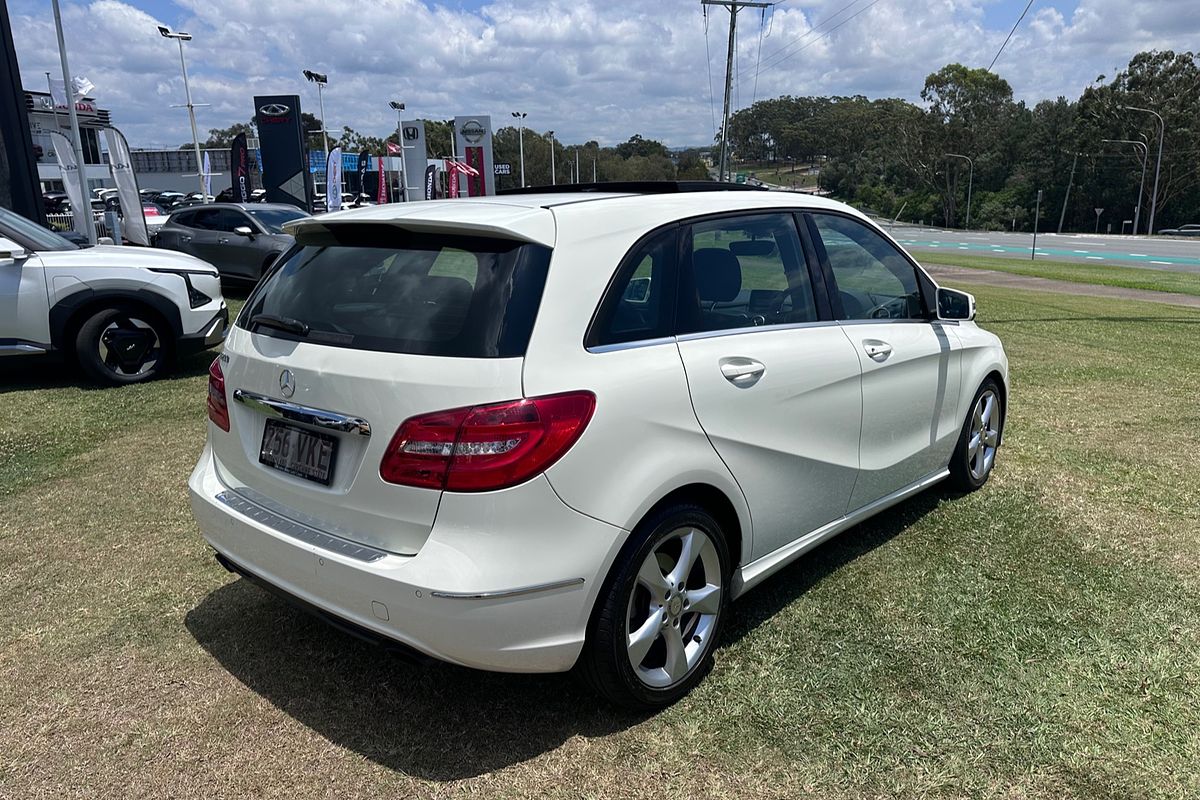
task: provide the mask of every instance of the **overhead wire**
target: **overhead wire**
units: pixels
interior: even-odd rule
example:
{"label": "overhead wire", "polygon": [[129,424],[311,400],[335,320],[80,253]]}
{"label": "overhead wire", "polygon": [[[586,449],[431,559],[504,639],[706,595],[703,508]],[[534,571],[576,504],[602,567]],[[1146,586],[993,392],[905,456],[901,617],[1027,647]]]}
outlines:
{"label": "overhead wire", "polygon": [[708,34],[709,30],[708,19],[708,10],[707,6],[702,6],[704,25],[706,52],[706,65],[708,72],[708,85],[710,92],[710,113],[714,140],[717,135],[717,128],[715,118],[715,101],[712,81],[711,62],[711,58]]}
{"label": "overhead wire", "polygon": [[851,0],[836,11],[823,18],[804,33],[794,38],[766,56],[768,62],[776,58],[789,49],[819,32],[821,28],[835,20],[852,7],[858,4],[862,0]]}
{"label": "overhead wire", "polygon": [[795,51],[762,66],[762,71],[766,71],[787,61],[809,47],[816,44],[826,38],[840,28],[882,1],[880,0],[874,0],[861,8],[851,15],[834,26],[825,31],[818,37],[806,43]]}
{"label": "overhead wire", "polygon": [[1014,34],[1017,28],[1026,15],[1035,0],[1029,0],[1022,13],[992,60],[987,69],[990,72]]}

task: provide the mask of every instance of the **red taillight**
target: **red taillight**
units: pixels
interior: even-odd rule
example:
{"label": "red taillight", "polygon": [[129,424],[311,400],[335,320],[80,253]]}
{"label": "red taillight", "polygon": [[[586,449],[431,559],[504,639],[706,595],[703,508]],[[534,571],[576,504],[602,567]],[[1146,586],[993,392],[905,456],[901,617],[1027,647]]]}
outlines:
{"label": "red taillight", "polygon": [[410,418],[403,423],[389,444],[380,467],[381,478],[390,483],[465,492],[497,490],[518,484],[544,471],[566,452],[582,434],[595,409],[595,396],[590,392],[567,393],[445,411]]}
{"label": "red taillight", "polygon": [[209,369],[209,378],[207,403],[208,417],[221,429],[228,432],[230,428],[229,412],[226,398],[225,381],[219,358],[213,361]]}

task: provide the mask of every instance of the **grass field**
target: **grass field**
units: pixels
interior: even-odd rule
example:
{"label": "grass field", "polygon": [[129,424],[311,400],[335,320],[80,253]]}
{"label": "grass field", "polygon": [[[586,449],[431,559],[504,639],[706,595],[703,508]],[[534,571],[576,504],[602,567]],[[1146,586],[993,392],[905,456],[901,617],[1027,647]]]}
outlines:
{"label": "grass field", "polygon": [[0,798],[185,797],[493,797],[1114,798],[1200,797],[1200,487],[1193,464],[1200,445],[1200,351],[1184,345],[1200,335],[1200,313],[1166,306],[980,287],[980,323],[1003,336],[1012,361],[1012,408],[996,474],[983,491],[962,498],[927,492],[819,548],[737,604],[714,671],[695,693],[667,711],[648,717],[614,713],[563,676],[504,676],[444,667],[414,667],[329,629],[226,573],[213,562],[190,517],[184,483],[204,440],[205,355],[190,360],[174,378],[136,387],[93,391],[59,368],[3,365],[0,384]]}
{"label": "grass field", "polygon": [[1039,259],[1035,261],[989,256],[979,256],[945,252],[913,251],[913,256],[922,263],[937,264],[998,271],[1007,273],[1080,283],[1165,292],[1173,292],[1200,297],[1200,273],[1192,273],[1110,265],[1099,265]]}

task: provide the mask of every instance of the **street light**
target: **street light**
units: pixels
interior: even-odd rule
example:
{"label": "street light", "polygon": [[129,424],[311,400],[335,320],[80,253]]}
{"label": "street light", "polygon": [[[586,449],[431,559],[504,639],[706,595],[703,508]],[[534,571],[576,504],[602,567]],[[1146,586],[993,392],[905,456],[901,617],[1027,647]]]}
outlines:
{"label": "street light", "polygon": [[525,167],[523,149],[523,121],[526,117],[528,113],[513,111],[511,116],[518,120],[519,132],[520,173],[521,183],[522,188],[526,187],[525,178]]}
{"label": "street light", "polygon": [[1102,143],[1121,143],[1132,144],[1137,148],[1141,148],[1142,154],[1142,171],[1138,198],[1135,208],[1135,216],[1133,222],[1133,235],[1137,234],[1140,216],[1141,201],[1144,196],[1144,185],[1148,156],[1148,147],[1146,143],[1133,140],[1123,140],[1101,139]]}
{"label": "street light", "polygon": [[193,138],[194,152],[201,196],[204,200],[208,199],[205,190],[205,181],[203,173],[196,121],[194,111],[195,105],[192,101],[183,46],[183,42],[192,40],[192,36],[185,32],[172,32],[167,26],[157,26],[158,32],[165,38],[177,40],[179,47],[182,74],[185,88],[186,106],[188,112]]}
{"label": "street light", "polygon": [[973,181],[973,162],[971,158],[967,156],[953,153],[946,153],[944,157],[951,157],[964,159],[968,161],[969,165],[969,179],[965,228],[969,230],[970,226],[971,205]]}
{"label": "street light", "polygon": [[1152,235],[1154,231],[1154,223],[1156,212],[1157,190],[1158,190],[1163,146],[1163,141],[1165,137],[1165,123],[1162,118],[1157,112],[1144,108],[1128,106],[1122,106],[1123,109],[1137,111],[1152,114],[1157,118],[1160,127],[1158,153],[1156,165],[1156,171],[1153,191],[1152,196],[1152,202],[1147,233]]}
{"label": "street light", "polygon": [[403,202],[408,202],[407,174],[403,168],[403,150],[404,146],[403,141],[403,132],[402,113],[405,109],[405,104],[397,101],[390,101],[389,106],[397,112],[398,125],[397,130],[397,134],[398,144],[401,148],[401,194]]}
{"label": "street light", "polygon": [[319,73],[306,69],[301,72],[307,80],[316,84],[318,89],[319,105],[321,116],[321,129],[326,163],[328,162],[329,150],[327,135],[327,127],[323,103],[323,96],[322,91],[324,86],[327,85],[327,74]]}
{"label": "street light", "polygon": [[555,132],[552,130],[547,133],[550,143],[550,161],[552,185],[556,185],[555,164],[555,147],[554,136]]}

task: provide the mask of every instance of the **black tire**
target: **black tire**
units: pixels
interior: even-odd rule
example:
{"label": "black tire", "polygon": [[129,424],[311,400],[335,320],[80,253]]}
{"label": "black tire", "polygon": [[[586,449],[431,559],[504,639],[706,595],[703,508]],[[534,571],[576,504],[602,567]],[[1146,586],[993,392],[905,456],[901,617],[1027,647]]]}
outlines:
{"label": "black tire", "polygon": [[[633,710],[655,710],[671,705],[692,690],[711,669],[713,653],[719,640],[729,601],[731,563],[724,534],[718,522],[704,508],[690,503],[666,507],[651,514],[637,526],[617,563],[603,585],[589,624],[586,642],[575,670],[584,683],[613,704]],[[662,572],[661,561],[678,540],[682,551],[685,529],[701,532],[712,545],[712,551],[703,550],[697,556],[683,592],[666,593],[678,599],[653,609],[656,599],[639,579],[639,571],[653,552]],[[645,625],[662,614],[662,632],[656,634],[636,671],[632,661],[629,629],[640,606],[639,597],[645,597],[651,606],[640,622]],[[682,679],[672,680],[667,665],[654,669],[654,661],[660,654],[665,662],[670,657],[666,637],[672,626],[684,649],[696,644],[692,654],[684,656],[687,670]],[[684,602],[689,596],[698,598],[715,584],[721,588],[712,614],[690,611]],[[653,686],[640,676],[654,671],[670,684]],[[709,569],[714,568],[719,585],[707,581]]]}
{"label": "black tire", "polygon": [[[968,409],[958,441],[949,465],[951,483],[958,490],[965,493],[972,492],[982,487],[990,477],[1005,419],[1004,396],[997,382],[992,378],[988,378],[981,385],[975,394]],[[998,419],[989,420],[989,426],[995,430],[995,444],[991,449],[991,455],[981,463],[976,454],[971,452],[971,442],[973,438],[973,430],[977,423],[976,411],[985,395],[994,398],[994,414],[998,415]]]}
{"label": "black tire", "polygon": [[76,359],[84,373],[95,382],[111,385],[124,385],[143,382],[162,375],[169,365],[172,339],[168,328],[154,312],[133,306],[107,307],[94,313],[83,322],[75,337],[74,350]]}

